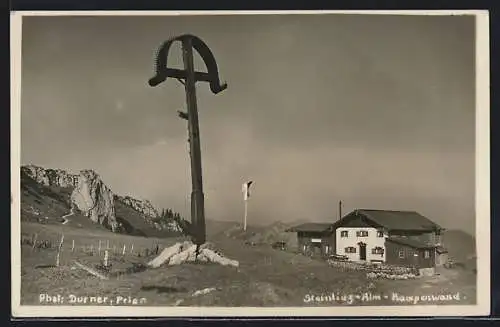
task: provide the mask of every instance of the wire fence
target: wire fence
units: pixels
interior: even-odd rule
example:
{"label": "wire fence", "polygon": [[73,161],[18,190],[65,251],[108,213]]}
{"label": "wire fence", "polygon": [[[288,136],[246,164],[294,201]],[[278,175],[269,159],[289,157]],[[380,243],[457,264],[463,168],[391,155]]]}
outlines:
{"label": "wire fence", "polygon": [[149,246],[144,246],[144,244],[137,244],[130,242],[126,243],[122,242],[118,242],[107,239],[92,241],[93,242],[71,239],[64,239],[64,235],[62,234],[60,240],[48,239],[35,233],[29,236],[25,235],[21,237],[21,246],[31,246],[31,251],[48,250],[55,250],[58,252],[84,253],[88,255],[96,256],[103,256],[107,250],[107,252],[115,256],[129,256],[146,257],[159,254],[165,247],[165,246],[159,243],[153,243]]}

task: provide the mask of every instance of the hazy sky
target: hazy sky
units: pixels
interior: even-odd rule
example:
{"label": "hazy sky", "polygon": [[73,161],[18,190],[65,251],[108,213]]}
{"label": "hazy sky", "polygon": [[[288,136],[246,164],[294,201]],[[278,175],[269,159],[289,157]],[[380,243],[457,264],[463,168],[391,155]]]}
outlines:
{"label": "hazy sky", "polygon": [[[474,154],[475,149],[474,46],[474,17],[333,15],[269,16],[141,17],[25,17],[23,24],[22,101],[22,163],[70,170],[95,169],[115,193],[149,199],[158,206],[171,207],[189,216],[190,177],[186,122],[177,117],[176,110],[186,107],[183,85],[171,79],[155,88],[146,83],[153,74],[155,53],[162,42],[173,35],[189,33],[199,36],[212,49],[228,89],[214,96],[205,82],[197,85],[206,209],[207,218],[240,221],[243,214],[241,183],[248,179],[255,180],[249,210],[249,223],[293,220],[332,221],[337,219],[338,200],[344,201],[344,214],[355,208],[416,210],[446,227],[474,230]],[[178,44],[168,58],[173,67],[183,67]],[[197,69],[205,69],[197,57]]]}

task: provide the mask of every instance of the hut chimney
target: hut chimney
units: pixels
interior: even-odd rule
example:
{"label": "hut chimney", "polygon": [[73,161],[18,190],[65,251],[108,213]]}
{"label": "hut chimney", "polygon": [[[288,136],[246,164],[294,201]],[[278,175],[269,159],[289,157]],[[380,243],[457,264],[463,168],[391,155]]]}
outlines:
{"label": "hut chimney", "polygon": [[338,217],[339,221],[342,217],[342,201],[339,201],[339,208],[338,206],[339,214],[339,219]]}

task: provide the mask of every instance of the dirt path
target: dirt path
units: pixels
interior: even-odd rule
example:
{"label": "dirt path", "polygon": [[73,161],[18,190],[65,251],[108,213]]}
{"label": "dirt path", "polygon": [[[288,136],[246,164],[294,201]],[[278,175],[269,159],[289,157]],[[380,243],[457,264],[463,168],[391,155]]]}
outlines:
{"label": "dirt path", "polygon": [[74,215],[74,212],[72,208],[71,212],[65,215],[61,216],[61,217],[63,220],[62,224],[65,225],[69,222],[70,222],[70,220],[66,218]]}

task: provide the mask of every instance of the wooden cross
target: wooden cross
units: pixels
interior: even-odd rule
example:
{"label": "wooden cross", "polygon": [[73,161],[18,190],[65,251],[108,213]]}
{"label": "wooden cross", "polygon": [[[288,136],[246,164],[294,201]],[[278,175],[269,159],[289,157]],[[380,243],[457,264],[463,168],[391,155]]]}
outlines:
{"label": "wooden cross", "polygon": [[[206,232],[204,206],[204,201],[199,128],[196,94],[196,82],[209,82],[211,91],[216,95],[227,88],[227,84],[220,82],[217,64],[211,51],[205,43],[199,38],[192,35],[186,34],[178,36],[172,38],[163,43],[158,52],[156,60],[156,75],[148,81],[150,86],[157,86],[163,82],[168,78],[174,78],[180,81],[185,87],[187,107],[187,113],[181,112],[177,112],[180,117],[188,121],[189,138],[191,165],[192,184],[191,203],[191,235],[193,243],[200,245],[206,242]],[[184,70],[175,69],[167,67],[167,62],[170,46],[177,41],[182,42],[182,49],[184,66]],[[199,53],[207,68],[207,72],[199,72],[194,70],[193,48]]]}

